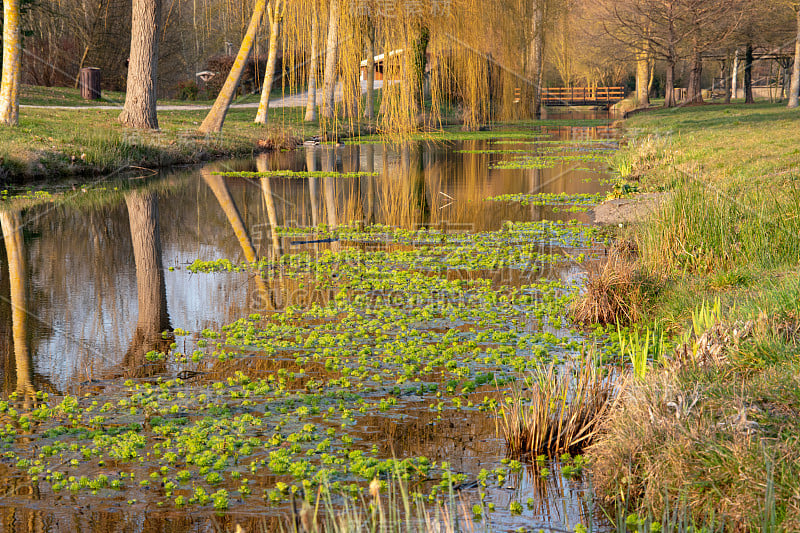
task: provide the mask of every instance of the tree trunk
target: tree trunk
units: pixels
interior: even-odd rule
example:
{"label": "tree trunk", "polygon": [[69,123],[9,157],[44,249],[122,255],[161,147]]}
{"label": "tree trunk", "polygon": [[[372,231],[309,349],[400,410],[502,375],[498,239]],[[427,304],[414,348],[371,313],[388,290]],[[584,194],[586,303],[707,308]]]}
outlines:
{"label": "tree trunk", "polygon": [[731,81],[731,88],[732,98],[734,99],[738,98],[738,86],[739,64],[739,52],[737,49],[734,54],[733,66],[732,70]]}
{"label": "tree trunk", "polygon": [[16,391],[26,398],[32,397],[34,393],[32,363],[27,336],[26,263],[25,259],[21,217],[19,211],[8,211],[2,210],[0,214],[0,225],[2,229],[7,255],[12,325],[12,333],[14,350],[16,377]]}
{"label": "tree trunk", "polygon": [[[731,104],[732,93],[732,89],[731,84],[729,81],[725,83],[726,88],[725,93],[725,97],[724,104]],[[734,59],[732,54],[729,51],[726,57],[726,69],[723,69],[723,79],[725,79],[724,75],[727,71],[727,67],[730,66],[731,70],[733,67],[733,63]]]}
{"label": "tree trunk", "polygon": [[541,92],[543,65],[544,49],[544,0],[533,0],[533,7],[531,32],[531,46],[529,53],[528,75],[532,85],[533,92],[531,101],[532,105],[532,116],[539,117],[541,109]]}
{"label": "tree trunk", "polygon": [[781,65],[782,88],[781,89],[781,100],[789,98],[790,90],[791,76],[791,72],[790,65],[787,63]]}
{"label": "tree trunk", "polygon": [[752,77],[753,55],[753,48],[752,44],[748,44],[746,48],[745,58],[744,77],[745,101],[746,104],[750,104],[754,103],[754,98],[752,90]]}
{"label": "tree trunk", "polygon": [[[311,224],[315,229],[319,224],[318,186],[316,177],[309,177],[308,179],[311,211]],[[305,148],[306,152],[306,170],[310,172],[315,172],[318,170],[316,160],[316,155],[319,150],[319,146],[309,146]]]}
{"label": "tree trunk", "polygon": [[[246,261],[255,264],[258,260],[257,252],[243,220],[223,176],[212,174],[210,167],[204,167],[199,170],[202,177],[212,191],[230,224],[242,250]],[[261,275],[255,274],[254,279],[261,303],[268,308],[275,308],[270,305],[274,298]]]}
{"label": "tree trunk", "polygon": [[648,54],[643,51],[637,52],[636,69],[636,88],[637,108],[649,107],[649,92],[650,64]]}
{"label": "tree trunk", "polygon": [[252,48],[254,40],[266,6],[266,0],[257,0],[245,35],[243,39],[237,56],[225,82],[210,111],[199,128],[200,133],[216,133],[221,131],[227,112],[235,94]]}
{"label": "tree trunk", "polygon": [[124,108],[119,118],[125,126],[144,129],[158,129],[157,110],[157,78],[159,24],[161,8],[161,0],[134,0],[132,7],[131,43],[126,95]]}
{"label": "tree trunk", "polygon": [[362,215],[365,224],[374,224],[374,210],[375,196],[374,192],[375,186],[375,177],[371,175],[375,172],[375,164],[374,143],[367,143],[364,148],[365,154],[365,172],[369,175],[361,177],[361,187]]}
{"label": "tree trunk", "polygon": [[319,53],[319,20],[317,3],[313,1],[312,12],[312,20],[311,53],[308,84],[308,93],[306,109],[304,120],[310,122],[317,120],[317,103],[316,105],[317,93],[318,59]]}
{"label": "tree trunk", "polygon": [[[338,225],[338,220],[333,178],[327,177],[322,179],[327,223],[331,230],[337,229]],[[326,146],[322,153],[322,171],[328,173],[334,173],[336,170],[336,148],[332,146]]]}
{"label": "tree trunk", "polygon": [[674,96],[674,77],[675,65],[674,60],[668,60],[666,65],[665,86],[665,107],[670,108],[674,107],[676,104]]}
{"label": "tree trunk", "polygon": [[[278,223],[273,193],[271,189],[270,177],[263,177],[259,179],[261,187],[262,195],[267,212],[271,242],[272,254],[275,261],[279,260],[282,254],[282,249],[279,235],[277,231]],[[268,170],[267,154],[261,154],[256,161],[258,171],[263,172]]]}
{"label": "tree trunk", "polygon": [[201,169],[201,175],[214,194],[217,200],[232,228],[235,236],[241,247],[246,261],[250,263],[255,263],[258,259],[255,248],[239,211],[230,192],[224,177],[214,174],[209,170]]}
{"label": "tree trunk", "polygon": [[[328,229],[334,232],[338,227],[338,216],[336,206],[337,205],[334,184],[334,178],[330,177],[322,178],[323,192],[327,217]],[[332,173],[336,171],[336,148],[332,146],[326,147],[322,154],[322,172]],[[336,252],[340,252],[340,243],[336,241],[331,243],[331,251]]]}
{"label": "tree trunk", "polygon": [[124,359],[125,375],[140,377],[154,374],[163,371],[163,364],[149,367],[144,356],[151,351],[166,351],[170,343],[170,339],[164,339],[162,333],[171,328],[167,308],[165,281],[162,260],[162,251],[160,237],[158,199],[154,192],[137,192],[128,193],[125,198],[128,211],[136,271],[137,287],[138,315],[137,323],[133,338]]}
{"label": "tree trunk", "polygon": [[19,95],[21,79],[21,67],[22,50],[20,12],[20,0],[3,0],[3,42],[2,77],[0,84],[0,124],[15,126],[19,124]]}
{"label": "tree trunk", "polygon": [[417,115],[424,110],[424,85],[427,49],[430,41],[430,30],[425,26],[420,26],[415,33],[415,38],[412,43],[412,59],[411,67],[412,67],[410,83],[411,83],[411,103],[413,107],[412,117],[416,120]]}
{"label": "tree trunk", "polygon": [[374,59],[375,53],[375,30],[373,21],[370,19],[368,23],[366,43],[367,60],[366,71],[366,101],[364,117],[370,120],[375,119],[374,98],[375,74],[375,63]]}
{"label": "tree trunk", "polygon": [[282,20],[285,14],[286,4],[281,0],[276,0],[273,7],[273,1],[269,2],[267,10],[270,27],[270,32],[268,58],[264,79],[261,96],[256,118],[255,123],[263,124],[267,123],[270,94],[273,86],[275,69],[277,59],[278,41],[280,34]]}
{"label": "tree trunk", "polygon": [[330,0],[329,18],[323,87],[323,98],[322,113],[323,117],[331,119],[335,117],[335,90],[337,78],[338,49],[339,43],[338,29],[339,23],[339,0]]}
{"label": "tree trunk", "polygon": [[693,55],[691,63],[687,98],[690,103],[703,103],[701,81],[702,83],[702,58],[700,52],[696,51]]}
{"label": "tree trunk", "polygon": [[793,66],[792,68],[788,107],[791,108],[797,108],[800,104],[800,9],[798,9],[797,16],[797,32],[795,46],[795,54]]}

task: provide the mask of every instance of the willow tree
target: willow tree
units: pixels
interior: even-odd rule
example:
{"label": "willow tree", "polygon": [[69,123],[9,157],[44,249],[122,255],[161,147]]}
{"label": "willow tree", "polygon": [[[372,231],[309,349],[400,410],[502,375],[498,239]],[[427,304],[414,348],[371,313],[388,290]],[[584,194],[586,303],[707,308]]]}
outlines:
{"label": "willow tree", "polygon": [[311,11],[311,21],[310,25],[311,39],[310,62],[308,73],[308,89],[306,109],[304,120],[308,122],[317,120],[317,79],[319,48],[319,23],[318,6],[316,1],[312,0]]}
{"label": "willow tree", "polygon": [[366,46],[366,95],[366,102],[364,116],[366,119],[371,120],[375,118],[374,94],[375,86],[375,29],[373,20],[370,16],[366,22],[365,36]]}
{"label": "willow tree", "polygon": [[21,79],[21,59],[22,53],[20,0],[3,0],[3,44],[2,77],[0,84],[0,123],[12,126],[18,125],[19,119],[19,95]]}
{"label": "willow tree", "polygon": [[227,113],[239,84],[248,59],[252,50],[254,41],[266,7],[266,0],[257,0],[245,34],[242,40],[238,53],[224,84],[211,109],[199,128],[200,133],[217,133],[221,131]]}
{"label": "willow tree", "polygon": [[[319,103],[320,127],[325,130],[339,114],[349,117],[351,128],[360,116],[375,117],[382,132],[402,134],[424,125],[436,126],[443,110],[456,108],[469,129],[485,123],[492,112],[493,84],[503,84],[510,103],[514,98],[515,87],[540,86],[543,67],[544,30],[548,23],[543,0],[536,0],[537,10],[531,9],[529,0],[502,0],[490,4],[477,0],[445,0],[434,2],[399,0],[392,3],[373,0],[298,0],[286,3],[286,14],[280,29],[286,53],[288,86],[307,85],[306,120],[314,120]],[[382,53],[384,78],[380,110],[372,109],[372,94],[364,110],[359,70],[366,53],[367,88],[374,87],[372,58]],[[492,77],[501,63],[507,80]],[[531,107],[520,103],[513,115],[523,114],[521,107]],[[539,51],[532,62],[528,56],[535,48]],[[303,64],[292,65],[299,57],[305,60]]]}
{"label": "willow tree", "polygon": [[534,116],[538,116],[541,109],[541,92],[543,77],[545,42],[545,0],[532,0],[531,30],[530,45],[528,53],[528,65],[527,74],[531,82],[533,90],[533,94],[532,103]]}
{"label": "willow tree", "polygon": [[261,124],[266,124],[268,116],[269,100],[275,76],[275,71],[281,26],[286,13],[286,0],[270,0],[267,6],[267,12],[270,29],[268,57],[260,101],[255,122]]}
{"label": "willow tree", "polygon": [[[282,250],[280,238],[278,231],[278,222],[274,194],[271,187],[271,177],[263,177],[259,179],[261,188],[263,203],[266,209],[269,225],[269,229],[271,240],[272,257],[274,261],[279,261],[282,254]],[[257,171],[262,172],[269,171],[267,154],[262,154],[256,159]]]}
{"label": "willow tree", "polygon": [[335,91],[338,74],[337,70],[339,45],[339,19],[340,15],[339,0],[330,0],[328,28],[325,63],[323,86],[322,116],[329,119],[334,118],[336,114],[335,105]]}
{"label": "willow tree", "polygon": [[126,95],[124,107],[119,119],[125,126],[144,129],[158,129],[157,110],[157,78],[159,27],[161,0],[133,0],[132,7],[131,43]]}

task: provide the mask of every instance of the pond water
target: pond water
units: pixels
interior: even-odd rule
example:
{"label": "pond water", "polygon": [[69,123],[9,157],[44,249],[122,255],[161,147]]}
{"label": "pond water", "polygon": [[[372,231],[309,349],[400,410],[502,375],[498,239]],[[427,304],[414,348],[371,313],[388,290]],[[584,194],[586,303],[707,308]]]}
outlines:
{"label": "pond water", "polygon": [[[392,484],[393,471],[376,465],[378,461],[409,459],[412,488],[427,497],[439,481],[455,474],[456,494],[433,490],[432,501],[448,500],[477,530],[574,529],[576,523],[603,525],[583,476],[561,474],[566,458],[518,466],[508,462],[492,408],[512,386],[509,375],[521,376],[539,361],[566,360],[579,351],[580,338],[562,319],[565,298],[581,281],[580,257],[595,250],[583,205],[607,190],[604,157],[617,146],[611,126],[558,125],[445,141],[428,140],[401,144],[321,145],[120,182],[98,182],[63,193],[64,199],[35,198],[23,209],[3,212],[5,245],[0,253],[0,367],[3,397],[11,401],[0,412],[5,453],[0,464],[0,522],[2,531],[233,531],[237,523],[249,531],[275,530],[298,503],[292,492],[316,495],[329,476],[343,487],[370,484],[365,472]],[[361,174],[346,177],[244,178],[217,174],[258,170],[322,171]],[[229,433],[235,453],[195,443]],[[19,415],[35,409],[33,429]],[[59,402],[66,396],[75,399],[75,411]],[[197,457],[215,452],[211,467]],[[103,476],[119,484],[91,483]],[[259,260],[259,267],[236,267]]]}

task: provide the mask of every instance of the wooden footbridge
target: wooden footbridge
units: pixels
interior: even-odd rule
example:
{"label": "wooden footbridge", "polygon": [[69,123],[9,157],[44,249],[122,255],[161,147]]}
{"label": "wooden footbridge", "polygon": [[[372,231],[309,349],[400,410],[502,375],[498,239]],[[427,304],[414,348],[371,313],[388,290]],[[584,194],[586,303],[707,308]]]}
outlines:
{"label": "wooden footbridge", "polygon": [[625,98],[625,91],[624,87],[557,87],[553,88],[542,88],[541,97],[542,104],[548,106],[598,106],[609,107]]}

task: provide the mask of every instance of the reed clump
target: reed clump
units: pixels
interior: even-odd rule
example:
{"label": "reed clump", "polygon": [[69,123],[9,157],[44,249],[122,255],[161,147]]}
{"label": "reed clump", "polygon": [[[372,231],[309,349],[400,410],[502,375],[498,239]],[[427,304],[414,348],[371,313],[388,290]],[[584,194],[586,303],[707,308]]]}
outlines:
{"label": "reed clump", "polygon": [[579,450],[593,440],[599,430],[601,421],[610,413],[616,401],[616,391],[624,385],[623,378],[613,372],[605,372],[590,361],[584,361],[572,368],[551,366],[539,370],[527,380],[529,386],[524,392],[517,390],[511,400],[500,408],[499,424],[505,439],[509,456],[528,457],[544,454],[551,455]]}
{"label": "reed clump", "polygon": [[646,304],[658,293],[662,282],[651,273],[642,268],[635,258],[635,249],[626,243],[611,249],[606,260],[588,266],[584,292],[572,303],[570,310],[572,317],[576,322],[584,324],[616,324],[633,323],[642,318]]}
{"label": "reed clump", "polygon": [[446,492],[439,501],[434,502],[414,491],[412,486],[402,476],[400,472],[393,472],[385,482],[375,479],[370,483],[367,491],[357,496],[334,491],[326,485],[320,487],[315,497],[308,497],[300,502],[294,501],[290,522],[279,530],[301,533],[355,533],[365,531],[378,531],[388,533],[399,533],[411,531],[426,533],[469,533],[486,529],[479,515],[468,509],[465,499],[451,483],[446,483]]}

